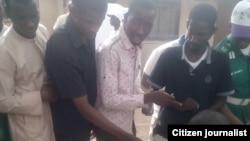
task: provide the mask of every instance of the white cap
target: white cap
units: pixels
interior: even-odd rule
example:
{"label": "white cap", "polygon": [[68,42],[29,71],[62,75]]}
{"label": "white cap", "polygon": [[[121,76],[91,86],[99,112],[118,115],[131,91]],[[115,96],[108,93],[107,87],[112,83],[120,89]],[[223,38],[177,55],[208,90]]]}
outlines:
{"label": "white cap", "polygon": [[231,15],[231,32],[232,36],[236,37],[249,38],[250,38],[250,0],[243,0],[239,2],[238,2],[234,8]]}

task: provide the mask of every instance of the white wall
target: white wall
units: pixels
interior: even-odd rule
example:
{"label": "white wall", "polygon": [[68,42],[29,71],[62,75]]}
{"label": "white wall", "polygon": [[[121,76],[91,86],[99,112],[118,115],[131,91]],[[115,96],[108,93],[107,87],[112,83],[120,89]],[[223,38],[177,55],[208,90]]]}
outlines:
{"label": "white wall", "polygon": [[65,3],[64,1],[66,0],[39,0],[40,14],[40,22],[46,26],[51,33],[52,29],[52,28],[55,22],[57,17],[62,14],[65,13]]}
{"label": "white wall", "polygon": [[141,60],[142,62],[141,61],[142,68],[143,68],[149,56],[153,50],[154,49],[161,45],[165,43],[167,41],[146,41],[148,40],[144,41],[142,47],[143,45],[142,50],[142,56]]}

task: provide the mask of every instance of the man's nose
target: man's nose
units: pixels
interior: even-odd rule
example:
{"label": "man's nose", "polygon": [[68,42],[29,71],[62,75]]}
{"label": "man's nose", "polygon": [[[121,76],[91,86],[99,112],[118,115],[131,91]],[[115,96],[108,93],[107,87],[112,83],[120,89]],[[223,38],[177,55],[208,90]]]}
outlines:
{"label": "man's nose", "polygon": [[142,35],[146,34],[145,33],[145,29],[143,25],[142,25],[138,26],[138,28],[136,30],[137,34]]}
{"label": "man's nose", "polygon": [[35,26],[35,23],[31,20],[27,19],[26,22],[25,22],[27,27],[31,28]]}
{"label": "man's nose", "polygon": [[195,42],[199,42],[199,37],[198,39],[197,35],[193,35],[190,37],[190,41]]}

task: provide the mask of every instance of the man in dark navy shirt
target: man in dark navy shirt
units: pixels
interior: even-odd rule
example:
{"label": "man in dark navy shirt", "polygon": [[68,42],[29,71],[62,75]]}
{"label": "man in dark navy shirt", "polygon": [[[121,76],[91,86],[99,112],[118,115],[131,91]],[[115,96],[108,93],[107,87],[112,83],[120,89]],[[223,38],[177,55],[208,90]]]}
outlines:
{"label": "man in dark navy shirt", "polygon": [[164,87],[166,92],[175,96],[176,100],[182,102],[182,106],[178,107],[169,106],[167,107],[161,107],[156,127],[154,129],[154,133],[164,137],[164,138],[168,138],[168,125],[175,124],[187,124],[190,119],[197,113],[206,109],[220,110],[224,108],[227,115],[231,114],[225,104],[226,96],[232,94],[233,91],[229,69],[229,61],[226,56],[213,50],[209,45],[208,41],[216,30],[215,24],[217,17],[217,11],[210,5],[205,3],[201,3],[192,8],[187,25],[187,31],[185,37],[185,43],[180,46],[175,46],[167,48],[165,50],[161,55],[152,72],[149,78],[151,86],[155,89],[160,89]]}
{"label": "man in dark navy shirt", "polygon": [[70,13],[65,24],[55,30],[47,44],[45,63],[48,74],[52,81],[58,93],[58,101],[52,104],[51,105],[54,125],[54,129],[57,141],[90,141],[90,133],[93,128],[93,125],[97,126],[116,136],[122,141],[140,141],[136,137],[125,132],[110,122],[94,108],[97,90],[96,81],[95,50],[94,40],[96,33],[104,18],[107,7],[107,2],[104,0],[73,0],[69,8]]}

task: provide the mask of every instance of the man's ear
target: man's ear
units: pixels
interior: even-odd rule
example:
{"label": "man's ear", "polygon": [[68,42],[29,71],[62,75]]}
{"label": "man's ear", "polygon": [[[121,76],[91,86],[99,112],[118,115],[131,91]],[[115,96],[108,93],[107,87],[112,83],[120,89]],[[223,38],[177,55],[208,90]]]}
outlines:
{"label": "man's ear", "polygon": [[77,14],[78,16],[77,11],[76,7],[75,7],[71,4],[68,5],[70,16],[74,22],[75,21],[77,20]]}

